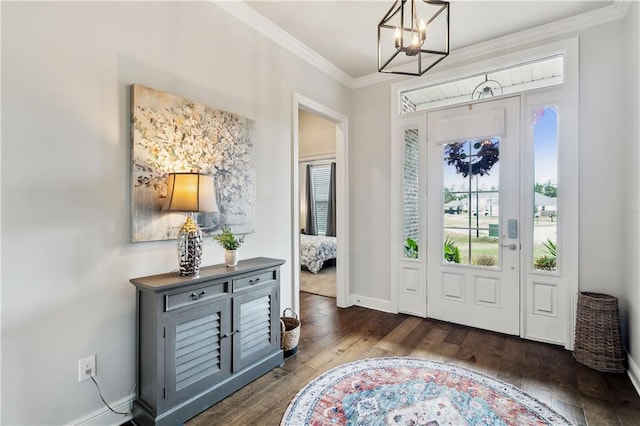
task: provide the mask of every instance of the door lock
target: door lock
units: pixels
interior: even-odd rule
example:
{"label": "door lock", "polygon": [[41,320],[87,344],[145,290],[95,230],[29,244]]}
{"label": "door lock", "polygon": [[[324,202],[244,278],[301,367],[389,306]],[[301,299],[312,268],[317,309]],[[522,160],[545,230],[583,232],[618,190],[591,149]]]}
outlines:
{"label": "door lock", "polygon": [[509,250],[513,251],[517,249],[518,247],[518,245],[514,243],[510,243],[512,244],[501,244],[500,247],[504,247],[509,248]]}

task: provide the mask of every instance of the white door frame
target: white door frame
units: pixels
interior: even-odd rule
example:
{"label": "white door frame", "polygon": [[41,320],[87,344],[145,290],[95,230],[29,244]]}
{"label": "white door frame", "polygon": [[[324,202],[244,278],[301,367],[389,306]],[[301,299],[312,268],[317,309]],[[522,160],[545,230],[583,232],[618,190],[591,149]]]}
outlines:
{"label": "white door frame", "polygon": [[336,125],[336,181],[337,221],[336,302],[338,307],[350,307],[349,288],[349,247],[348,164],[348,117],[302,95],[294,92],[293,96],[292,119],[292,157],[291,161],[292,179],[292,226],[291,235],[293,264],[292,269],[292,290],[291,298],[296,312],[300,312],[300,306],[299,293],[300,289],[299,276],[300,257],[299,252],[300,221],[299,170],[298,162],[299,150],[299,123],[298,114],[300,109],[322,117]]}
{"label": "white door frame", "polygon": [[[525,124],[530,117],[526,114],[531,106],[540,102],[561,100],[563,111],[563,122],[560,132],[562,142],[558,154],[563,165],[559,178],[563,183],[563,211],[565,218],[559,238],[563,241],[559,258],[563,259],[559,287],[547,293],[560,314],[538,312],[532,303],[536,296],[532,289],[538,283],[548,285],[553,283],[540,279],[544,274],[539,273],[527,274],[526,259],[521,264],[521,271],[529,276],[521,278],[521,336],[533,340],[538,340],[562,345],[569,350],[573,349],[577,295],[579,291],[578,263],[578,225],[579,221],[578,202],[578,156],[579,136],[578,115],[579,53],[577,36],[498,57],[471,63],[439,72],[428,73],[423,77],[392,84],[390,88],[391,122],[391,164],[390,249],[390,312],[402,310],[398,294],[404,288],[402,271],[403,263],[401,250],[392,247],[402,248],[402,173],[403,143],[400,130],[404,122],[426,114],[428,110],[402,114],[401,93],[412,89],[439,84],[484,72],[488,69],[506,68],[529,60],[562,54],[564,58],[564,83],[552,88],[522,93],[521,113],[522,141],[530,144],[529,136],[524,130]],[[418,275],[425,276],[427,267],[426,256],[421,256],[416,265]],[[551,329],[560,330],[559,336],[550,338],[538,332]],[[521,219],[521,232],[530,232]],[[520,211],[527,211],[527,207],[523,205]],[[522,179],[522,185],[526,185],[526,179]],[[426,193],[421,193],[420,197],[426,197]],[[552,320],[556,325],[549,325]]]}

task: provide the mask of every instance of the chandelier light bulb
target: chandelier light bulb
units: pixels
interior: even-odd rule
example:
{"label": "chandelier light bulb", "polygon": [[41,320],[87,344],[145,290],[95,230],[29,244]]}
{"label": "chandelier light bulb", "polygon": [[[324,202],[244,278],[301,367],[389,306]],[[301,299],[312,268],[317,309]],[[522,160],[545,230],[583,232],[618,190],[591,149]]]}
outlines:
{"label": "chandelier light bulb", "polygon": [[401,43],[400,44],[401,34],[400,29],[397,27],[396,26],[394,33],[395,49],[399,48]]}
{"label": "chandelier light bulb", "polygon": [[416,48],[420,46],[421,39],[420,41],[418,34],[414,32],[412,37],[412,41],[411,46]]}
{"label": "chandelier light bulb", "polygon": [[426,34],[427,26],[423,19],[420,19],[419,26],[419,31],[420,37],[422,41],[426,40]]}

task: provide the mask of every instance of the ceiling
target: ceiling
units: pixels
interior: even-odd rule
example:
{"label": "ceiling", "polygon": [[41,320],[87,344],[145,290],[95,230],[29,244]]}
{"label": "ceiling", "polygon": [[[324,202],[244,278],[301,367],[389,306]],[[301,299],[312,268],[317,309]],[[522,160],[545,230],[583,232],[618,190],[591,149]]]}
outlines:
{"label": "ceiling", "polygon": [[[249,1],[245,3],[265,18],[354,79],[360,78],[377,72],[377,25],[394,2],[390,0],[371,1]],[[549,23],[611,6],[615,1],[596,1],[592,0],[572,1],[549,0],[535,1],[506,0],[500,1],[468,0],[451,0],[450,5],[450,50],[452,51]]]}

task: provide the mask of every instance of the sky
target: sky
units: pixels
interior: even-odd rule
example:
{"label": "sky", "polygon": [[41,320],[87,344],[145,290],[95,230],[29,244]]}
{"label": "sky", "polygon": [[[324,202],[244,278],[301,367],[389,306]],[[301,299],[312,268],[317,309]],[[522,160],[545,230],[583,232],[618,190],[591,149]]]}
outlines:
{"label": "sky", "polygon": [[557,148],[558,114],[555,107],[548,107],[535,112],[534,124],[534,139],[535,183],[545,183],[550,181],[557,185]]}

